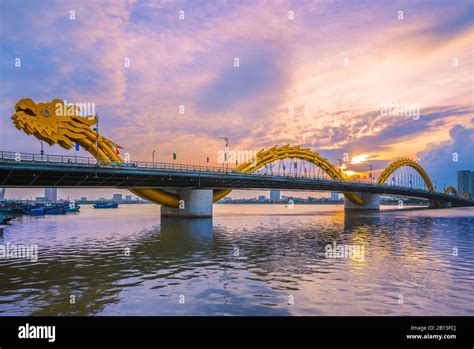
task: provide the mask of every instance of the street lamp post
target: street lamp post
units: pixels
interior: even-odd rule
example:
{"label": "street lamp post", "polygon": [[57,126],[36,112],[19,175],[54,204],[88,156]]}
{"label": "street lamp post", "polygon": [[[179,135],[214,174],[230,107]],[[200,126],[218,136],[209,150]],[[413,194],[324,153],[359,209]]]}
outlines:
{"label": "street lamp post", "polygon": [[338,159],[339,163],[339,172],[341,175],[342,171],[342,162],[343,160],[342,159]]}
{"label": "street lamp post", "polygon": [[44,142],[40,141],[41,149],[40,153],[41,155],[41,161],[43,161],[44,150],[43,147],[43,143]]}
{"label": "street lamp post", "polygon": [[229,141],[228,137],[221,137],[225,142],[225,162],[226,172],[228,172],[228,149]]}
{"label": "street lamp post", "polygon": [[373,175],[372,177],[373,166],[370,164],[361,163],[359,164],[364,165],[368,167],[369,169],[369,177],[372,185],[373,181]]}
{"label": "street lamp post", "polygon": [[154,150],[153,149],[152,156],[152,162],[154,165],[154,156],[156,151]]}
{"label": "street lamp post", "polygon": [[[99,117],[98,113],[95,114],[96,124],[96,128],[95,126],[94,130],[96,133],[96,148],[97,158],[100,159],[99,152]],[[99,163],[99,160],[98,161]]]}

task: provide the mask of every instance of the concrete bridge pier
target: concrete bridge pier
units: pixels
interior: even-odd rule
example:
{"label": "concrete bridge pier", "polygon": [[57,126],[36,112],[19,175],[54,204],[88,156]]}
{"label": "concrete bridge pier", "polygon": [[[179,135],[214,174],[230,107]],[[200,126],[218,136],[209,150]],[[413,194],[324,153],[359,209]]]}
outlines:
{"label": "concrete bridge pier", "polygon": [[451,202],[435,200],[429,200],[428,208],[447,208],[452,207],[452,206]]}
{"label": "concrete bridge pier", "polygon": [[344,197],[344,209],[347,210],[377,210],[377,212],[380,208],[380,195],[378,194],[362,193],[356,193],[364,200],[364,204],[362,205],[358,205],[351,202]]}
{"label": "concrete bridge pier", "polygon": [[168,217],[197,218],[212,217],[213,207],[213,189],[189,189],[175,189],[174,192],[179,195],[181,199],[179,208],[173,208],[161,206],[161,217]]}

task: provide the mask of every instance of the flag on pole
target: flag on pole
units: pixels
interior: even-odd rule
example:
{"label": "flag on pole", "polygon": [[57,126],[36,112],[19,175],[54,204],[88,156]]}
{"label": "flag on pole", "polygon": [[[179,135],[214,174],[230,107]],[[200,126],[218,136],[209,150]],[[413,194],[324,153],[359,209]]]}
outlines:
{"label": "flag on pole", "polygon": [[78,151],[80,150],[80,147],[78,143],[75,143],[75,150]]}
{"label": "flag on pole", "polygon": [[176,160],[176,153],[173,153],[173,160]]}
{"label": "flag on pole", "polygon": [[119,155],[120,153],[118,148],[115,148],[116,154]]}

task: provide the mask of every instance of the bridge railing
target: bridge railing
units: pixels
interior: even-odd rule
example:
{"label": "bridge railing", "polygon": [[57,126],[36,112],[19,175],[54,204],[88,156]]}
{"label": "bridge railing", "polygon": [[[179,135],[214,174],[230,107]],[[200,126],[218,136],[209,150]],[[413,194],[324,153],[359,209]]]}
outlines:
{"label": "bridge railing", "polygon": [[0,160],[4,160],[16,162],[24,162],[47,163],[52,163],[56,164],[61,163],[66,164],[97,165],[97,161],[95,158],[74,156],[55,155],[45,154],[21,153],[10,152],[0,151]]}
{"label": "bridge railing", "polygon": [[[10,162],[42,164],[81,166],[108,168],[127,168],[154,169],[162,171],[200,172],[219,173],[226,174],[239,173],[235,169],[230,168],[211,166],[193,165],[174,163],[151,162],[141,161],[131,161],[119,163],[114,163],[108,164],[98,163],[97,159],[93,157],[62,155],[40,154],[0,151],[0,161],[3,160]],[[264,171],[258,171],[251,173],[246,173],[249,175],[262,176],[273,176],[297,178],[311,178],[325,180],[331,180],[324,176],[312,177],[299,175],[294,173],[273,171],[272,172]]]}
{"label": "bridge railing", "polygon": [[131,161],[119,163],[113,163],[107,164],[99,163],[94,157],[89,157],[62,155],[40,154],[0,151],[0,161],[4,160],[8,162],[16,162],[20,163],[25,162],[39,164],[69,165],[74,166],[76,165],[109,168],[141,168],[162,170],[175,171],[197,172],[230,173],[236,172],[233,168],[227,170],[223,167],[207,166],[193,165],[174,163],[151,162],[139,161]]}

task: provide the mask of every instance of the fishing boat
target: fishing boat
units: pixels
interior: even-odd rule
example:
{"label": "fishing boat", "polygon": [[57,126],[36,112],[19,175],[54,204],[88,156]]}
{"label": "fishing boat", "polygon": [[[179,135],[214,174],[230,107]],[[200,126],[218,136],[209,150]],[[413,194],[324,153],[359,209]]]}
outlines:
{"label": "fishing boat", "polygon": [[57,204],[48,204],[44,206],[45,215],[46,214],[64,214],[66,213],[66,209],[65,206]]}
{"label": "fishing boat", "polygon": [[45,207],[43,206],[33,206],[28,210],[24,212],[27,215],[44,215],[45,213]]}
{"label": "fishing boat", "polygon": [[11,220],[14,218],[12,217],[7,217],[1,213],[0,214],[0,224],[5,224]]}
{"label": "fishing boat", "polygon": [[99,202],[93,205],[93,207],[97,209],[115,208],[118,208],[118,203],[116,202]]}
{"label": "fishing boat", "polygon": [[64,206],[66,214],[67,213],[76,212],[76,213],[79,212],[80,208],[80,205],[77,204],[73,201],[69,202],[66,202]]}
{"label": "fishing boat", "polygon": [[1,203],[0,204],[0,213],[4,213],[10,215],[21,215],[32,206],[24,203],[12,202],[3,202]]}

